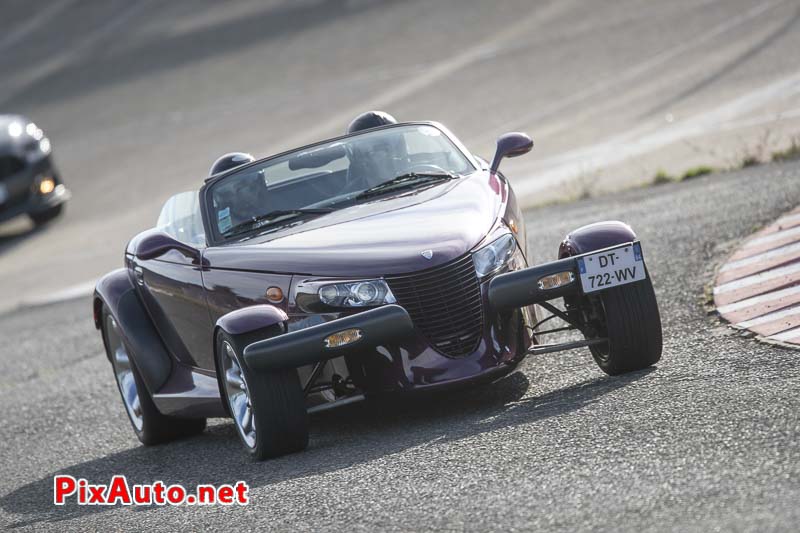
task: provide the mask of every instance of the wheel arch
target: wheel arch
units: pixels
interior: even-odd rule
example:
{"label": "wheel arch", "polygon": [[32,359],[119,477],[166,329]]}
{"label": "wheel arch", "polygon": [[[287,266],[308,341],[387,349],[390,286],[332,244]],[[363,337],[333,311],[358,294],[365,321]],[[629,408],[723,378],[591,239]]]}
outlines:
{"label": "wheel arch", "polygon": [[[212,337],[213,343],[214,367],[220,394],[224,408],[228,412],[228,405],[224,398],[225,391],[222,381],[223,377],[219,367],[218,342],[220,334],[224,332],[234,340],[237,345],[233,348],[243,357],[243,351],[246,345],[278,333],[285,333],[288,316],[283,310],[268,304],[260,304],[231,311],[218,319],[215,325]],[[276,326],[280,327],[279,331],[275,331]]]}
{"label": "wheel arch", "polygon": [[126,344],[131,358],[151,395],[155,394],[167,381],[173,369],[172,358],[165,346],[141,301],[127,270],[123,268],[111,272],[99,280],[95,288],[93,299],[93,315],[96,328],[102,330],[103,326],[103,307],[107,308],[109,313],[113,317],[119,328],[119,333]]}
{"label": "wheel arch", "polygon": [[635,241],[637,237],[632,228],[626,223],[619,221],[603,221],[580,227],[567,234],[560,244],[558,254],[559,259],[570,257],[624,243]]}

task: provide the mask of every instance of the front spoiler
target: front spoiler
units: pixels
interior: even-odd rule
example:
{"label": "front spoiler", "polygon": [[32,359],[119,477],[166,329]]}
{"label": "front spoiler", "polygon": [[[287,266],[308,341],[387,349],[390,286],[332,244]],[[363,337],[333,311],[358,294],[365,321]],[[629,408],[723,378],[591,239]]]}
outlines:
{"label": "front spoiler", "polygon": [[[398,305],[387,305],[373,309],[253,343],[244,348],[244,357],[247,365],[255,371],[272,371],[289,368],[295,368],[335,358],[355,350],[374,348],[378,346],[400,342],[412,335],[414,328],[410,317],[404,308]],[[339,347],[327,348],[324,341],[329,335],[350,329],[359,329],[363,334],[358,341]]]}

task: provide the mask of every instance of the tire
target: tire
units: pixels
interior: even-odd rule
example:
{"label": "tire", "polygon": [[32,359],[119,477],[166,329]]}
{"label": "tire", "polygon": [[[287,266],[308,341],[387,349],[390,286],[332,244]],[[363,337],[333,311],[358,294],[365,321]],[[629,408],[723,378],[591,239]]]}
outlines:
{"label": "tire", "polygon": [[29,216],[34,223],[34,224],[38,226],[46,224],[50,222],[56,218],[62,213],[64,205],[60,204],[44,211],[33,213],[29,213]]}
{"label": "tire", "polygon": [[662,329],[658,306],[650,277],[644,280],[602,291],[598,296],[605,320],[599,328],[600,336],[608,337],[608,344],[590,347],[595,362],[607,375],[617,375],[646,368],[660,361],[662,350]]}
{"label": "tire", "polygon": [[104,305],[103,312],[103,339],[125,410],[135,434],[141,443],[148,446],[196,435],[202,432],[206,426],[206,418],[183,418],[164,415],[158,411],[133,361],[129,356],[129,350],[119,335],[115,321]]}
{"label": "tire", "polygon": [[308,446],[308,422],[304,396],[296,369],[291,369],[274,372],[254,372],[245,364],[242,352],[246,343],[224,332],[220,332],[217,338],[216,348],[217,366],[223,400],[234,421],[239,438],[249,455],[258,461],[301,451]]}

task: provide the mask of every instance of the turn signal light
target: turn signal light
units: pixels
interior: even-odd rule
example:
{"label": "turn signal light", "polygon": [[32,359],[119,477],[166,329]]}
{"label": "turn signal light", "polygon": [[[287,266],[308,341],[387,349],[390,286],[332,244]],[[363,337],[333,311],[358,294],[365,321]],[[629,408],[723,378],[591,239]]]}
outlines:
{"label": "turn signal light", "polygon": [[572,283],[575,279],[574,274],[570,271],[565,271],[543,277],[538,280],[538,286],[540,290],[546,290],[555,289]]}
{"label": "turn signal light", "polygon": [[281,288],[274,286],[270,286],[267,290],[265,294],[267,299],[271,302],[275,303],[279,303],[283,301],[284,295]]}
{"label": "turn signal light", "polygon": [[46,177],[41,180],[39,184],[39,192],[44,195],[45,194],[49,194],[55,190],[55,182],[51,177]]}
{"label": "turn signal light", "polygon": [[363,336],[363,331],[356,328],[352,328],[335,333],[330,335],[324,339],[325,348],[335,348],[351,344],[360,340]]}

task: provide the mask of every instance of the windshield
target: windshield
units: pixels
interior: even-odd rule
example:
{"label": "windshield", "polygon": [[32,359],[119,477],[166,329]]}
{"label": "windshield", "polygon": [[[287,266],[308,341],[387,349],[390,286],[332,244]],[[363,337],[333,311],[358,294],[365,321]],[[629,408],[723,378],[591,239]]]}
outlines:
{"label": "windshield", "polygon": [[[406,125],[361,134],[290,153],[234,173],[213,184],[210,189],[209,219],[215,230],[224,238],[241,235],[243,228],[246,232],[258,230],[268,225],[296,223],[357,202],[372,201],[377,197],[407,192],[410,188],[428,187],[439,183],[431,180],[406,180],[399,186],[379,188],[379,193],[371,193],[377,186],[408,174],[425,174],[458,176],[472,172],[474,168],[465,155],[436,127],[429,125]],[[369,189],[371,194],[359,195]]]}

